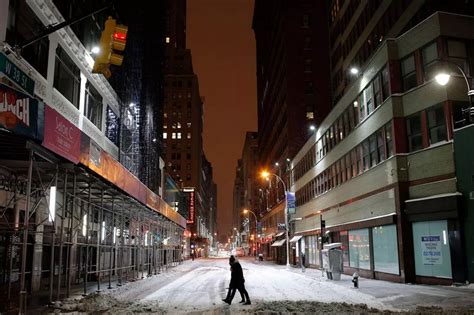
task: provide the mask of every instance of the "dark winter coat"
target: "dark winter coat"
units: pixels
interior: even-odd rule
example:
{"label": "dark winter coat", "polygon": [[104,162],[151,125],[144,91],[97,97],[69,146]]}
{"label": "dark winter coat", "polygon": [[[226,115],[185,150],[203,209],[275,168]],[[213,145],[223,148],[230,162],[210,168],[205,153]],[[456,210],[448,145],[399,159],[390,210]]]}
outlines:
{"label": "dark winter coat", "polygon": [[233,288],[237,288],[243,285],[245,281],[242,268],[239,262],[238,261],[234,261],[231,265],[231,276],[230,287]]}

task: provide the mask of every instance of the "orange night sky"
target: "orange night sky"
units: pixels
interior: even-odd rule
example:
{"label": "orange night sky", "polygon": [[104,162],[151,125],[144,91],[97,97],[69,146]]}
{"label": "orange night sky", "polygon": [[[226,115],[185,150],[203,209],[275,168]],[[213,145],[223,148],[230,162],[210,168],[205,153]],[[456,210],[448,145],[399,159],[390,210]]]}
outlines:
{"label": "orange night sky", "polygon": [[257,131],[256,105],[255,42],[252,28],[253,0],[187,0],[187,46],[192,52],[194,72],[198,75],[201,94],[204,98],[204,149],[207,157],[213,165],[214,179],[218,187],[218,231],[222,235],[228,232],[231,228],[232,194],[237,160],[241,155],[246,131]]}

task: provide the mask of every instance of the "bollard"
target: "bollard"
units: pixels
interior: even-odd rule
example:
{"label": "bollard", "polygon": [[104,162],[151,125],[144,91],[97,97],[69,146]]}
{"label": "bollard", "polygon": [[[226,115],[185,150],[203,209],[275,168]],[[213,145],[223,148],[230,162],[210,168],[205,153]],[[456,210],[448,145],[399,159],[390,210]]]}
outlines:
{"label": "bollard", "polygon": [[354,288],[359,288],[359,276],[357,272],[356,271],[353,275],[353,277],[352,281],[354,285]]}

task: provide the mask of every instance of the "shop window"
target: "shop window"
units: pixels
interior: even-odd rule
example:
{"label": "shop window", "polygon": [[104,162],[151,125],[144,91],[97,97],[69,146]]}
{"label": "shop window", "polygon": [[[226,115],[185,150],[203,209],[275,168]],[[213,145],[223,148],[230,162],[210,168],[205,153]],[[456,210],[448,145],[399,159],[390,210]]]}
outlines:
{"label": "shop window", "polygon": [[398,247],[396,225],[387,225],[372,228],[373,249],[374,259],[374,270],[377,271],[394,274],[399,274]]}
{"label": "shop window", "polygon": [[430,145],[435,143],[447,140],[447,132],[443,105],[439,105],[427,110],[428,128]]}
{"label": "shop window", "polygon": [[408,57],[402,60],[401,63],[401,70],[403,89],[405,91],[417,86],[416,72],[415,61],[414,55],[413,54]]}
{"label": "shop window", "polygon": [[425,82],[433,78],[435,74],[434,72],[435,70],[436,64],[438,61],[438,49],[437,44],[438,43],[434,42],[427,46],[422,49],[422,55],[423,69],[425,78]]}
{"label": "shop window", "polygon": [[340,237],[340,241],[342,245],[341,247],[343,256],[343,265],[347,267],[349,267],[349,244],[348,231],[341,231],[339,237]]}
{"label": "shop window", "polygon": [[356,230],[349,231],[349,237],[348,235],[349,243],[349,261],[350,267],[370,270],[370,252],[369,233],[368,229],[362,229]]}
{"label": "shop window", "polygon": [[422,139],[421,115],[421,114],[419,113],[407,118],[406,123],[408,142],[408,146],[409,152],[411,152],[422,149],[423,148]]}
{"label": "shop window", "polygon": [[413,239],[416,275],[423,276],[447,278],[452,278],[451,259],[450,247],[448,237],[448,225],[446,220],[441,220],[439,221],[432,221],[416,222],[412,224],[413,232]]}
{"label": "shop window", "polygon": [[56,59],[54,81],[54,87],[67,99],[76,107],[79,108],[80,84],[80,71],[79,69],[72,60],[67,54],[65,50],[58,46],[56,53]]}
{"label": "shop window", "polygon": [[102,124],[102,110],[103,106],[102,101],[102,97],[89,81],[86,83],[85,100],[85,116],[97,127],[101,130]]}

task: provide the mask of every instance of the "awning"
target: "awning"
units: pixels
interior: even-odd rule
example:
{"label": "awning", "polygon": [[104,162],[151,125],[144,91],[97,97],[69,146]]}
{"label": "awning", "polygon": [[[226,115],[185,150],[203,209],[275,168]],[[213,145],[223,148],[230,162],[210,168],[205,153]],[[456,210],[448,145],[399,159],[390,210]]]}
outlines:
{"label": "awning", "polygon": [[275,237],[283,236],[282,235],[286,232],[280,232],[276,234]]}
{"label": "awning", "polygon": [[271,246],[273,247],[277,247],[282,246],[285,242],[286,241],[284,238],[283,240],[279,240],[274,242]]}
{"label": "awning", "polygon": [[298,236],[294,236],[290,241],[290,243],[294,243],[298,241],[302,238],[302,235],[296,235]]}

